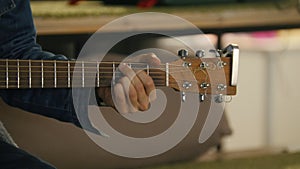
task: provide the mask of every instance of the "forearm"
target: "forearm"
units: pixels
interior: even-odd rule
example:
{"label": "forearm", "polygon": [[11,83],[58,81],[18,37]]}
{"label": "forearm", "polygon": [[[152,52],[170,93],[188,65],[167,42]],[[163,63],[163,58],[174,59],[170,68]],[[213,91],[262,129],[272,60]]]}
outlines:
{"label": "forearm", "polygon": [[[68,60],[64,55],[57,55],[49,52],[43,51],[41,47],[36,42],[36,34],[29,3],[29,0],[20,0],[16,1],[6,0],[2,0],[0,3],[1,8],[8,9],[0,13],[0,59],[12,59],[53,60]],[[61,121],[70,122],[80,126],[74,107],[71,89],[2,89],[0,91],[0,95],[5,102],[10,105],[34,113],[57,119]],[[82,112],[81,113],[87,116],[87,110],[81,108]],[[79,94],[78,97],[82,97]]]}

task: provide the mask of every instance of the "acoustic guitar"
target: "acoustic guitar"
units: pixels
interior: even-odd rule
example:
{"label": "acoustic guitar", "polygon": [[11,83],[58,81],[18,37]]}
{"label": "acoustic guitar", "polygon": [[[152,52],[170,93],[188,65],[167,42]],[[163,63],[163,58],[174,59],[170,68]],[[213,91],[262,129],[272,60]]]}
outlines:
{"label": "acoustic guitar", "polygon": [[[216,57],[210,58],[205,57],[205,51],[201,50],[195,52],[194,56],[191,56],[188,51],[183,49],[178,51],[178,55],[182,58],[172,62],[159,65],[161,66],[152,67],[144,63],[126,63],[135,70],[144,70],[152,77],[156,86],[165,86],[170,87],[182,92],[183,98],[186,92],[195,92],[200,94],[200,101],[204,100],[205,95],[210,94],[219,96],[217,101],[222,102],[222,96],[229,95],[231,96],[236,94],[237,86],[238,69],[239,59],[239,48],[236,44],[231,44],[223,50],[214,51]],[[0,89],[7,89],[42,88],[66,88],[77,87],[81,88],[88,87],[97,87],[110,86],[117,82],[118,78],[123,75],[117,70],[120,62],[108,61],[104,62],[90,61],[79,61],[35,60],[0,59]]]}

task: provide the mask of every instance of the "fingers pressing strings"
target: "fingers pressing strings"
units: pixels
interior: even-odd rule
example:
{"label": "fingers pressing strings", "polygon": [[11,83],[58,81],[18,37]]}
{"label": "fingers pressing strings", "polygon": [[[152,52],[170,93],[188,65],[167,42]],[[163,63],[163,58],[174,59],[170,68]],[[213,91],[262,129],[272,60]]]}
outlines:
{"label": "fingers pressing strings", "polygon": [[135,72],[135,71],[125,64],[120,64],[119,69],[122,73],[124,75],[119,81],[123,88],[123,92],[128,103],[127,107],[129,108],[127,109],[134,111],[141,110],[143,111],[148,109],[150,101],[152,99],[151,97],[149,101],[149,96],[151,92],[151,91],[155,89],[154,83],[151,77],[147,75],[146,71],[140,70]]}

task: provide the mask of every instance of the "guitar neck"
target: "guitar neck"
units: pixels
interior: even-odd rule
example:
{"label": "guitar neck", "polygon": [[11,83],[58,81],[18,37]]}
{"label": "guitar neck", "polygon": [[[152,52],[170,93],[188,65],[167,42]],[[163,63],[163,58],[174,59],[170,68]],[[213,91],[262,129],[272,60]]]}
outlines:
{"label": "guitar neck", "polygon": [[[0,88],[4,89],[23,88],[60,88],[83,87],[98,87],[111,86],[112,83],[116,83],[119,78],[121,77],[121,73],[117,69],[120,63],[110,62],[96,62],[74,61],[39,60],[22,60],[0,59]],[[152,69],[146,64],[139,64],[135,63],[134,65],[137,69],[141,69],[146,71],[153,79],[156,86],[164,86],[168,85],[167,77],[166,72],[160,69],[165,69],[163,66],[158,69]]]}
{"label": "guitar neck", "polygon": [[[101,62],[71,61],[43,60],[22,60],[0,59],[0,89],[16,89],[39,88],[73,88],[96,87],[107,87],[115,84],[123,76],[121,72],[118,71],[119,62]],[[190,92],[203,94],[217,94],[236,95],[236,85],[233,80],[235,72],[233,68],[234,64],[232,57],[223,57],[219,58],[187,58],[181,61],[181,59],[155,67],[151,67],[144,63],[137,63],[127,64],[137,71],[144,71],[150,76],[151,76],[156,86],[167,86],[183,92]],[[212,65],[212,69],[208,67]]]}

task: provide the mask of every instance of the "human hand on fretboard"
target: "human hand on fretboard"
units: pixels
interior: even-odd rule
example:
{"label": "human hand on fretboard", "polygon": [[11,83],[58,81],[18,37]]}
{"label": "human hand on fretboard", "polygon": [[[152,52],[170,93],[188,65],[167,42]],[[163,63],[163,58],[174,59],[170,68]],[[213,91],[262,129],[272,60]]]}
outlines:
{"label": "human hand on fretboard", "polygon": [[118,70],[123,74],[118,79],[115,84],[111,87],[101,87],[97,89],[97,93],[100,98],[108,105],[114,107],[117,111],[121,113],[136,112],[139,110],[144,111],[148,109],[150,102],[154,100],[156,97],[155,91],[155,87],[153,79],[148,75],[150,74],[141,69],[135,70],[125,63],[131,62],[129,63],[142,63],[146,64],[150,66],[159,66],[161,62],[159,58],[153,53],[148,53],[150,54],[145,54],[136,56],[126,60],[126,62],[119,64]]}

